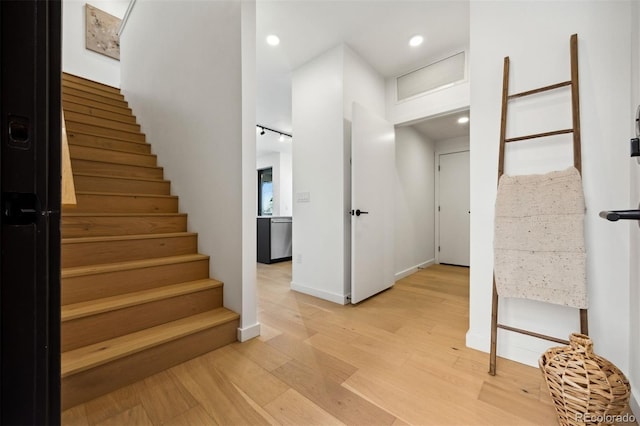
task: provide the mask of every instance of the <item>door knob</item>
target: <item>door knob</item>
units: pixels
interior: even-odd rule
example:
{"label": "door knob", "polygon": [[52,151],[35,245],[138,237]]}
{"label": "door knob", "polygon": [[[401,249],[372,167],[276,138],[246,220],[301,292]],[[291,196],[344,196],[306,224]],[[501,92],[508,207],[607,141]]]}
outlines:
{"label": "door knob", "polygon": [[600,212],[599,216],[606,219],[610,221],[627,220],[640,220],[640,210],[620,210],[618,211],[604,211]]}
{"label": "door knob", "polygon": [[353,217],[354,213],[356,216],[359,216],[363,214],[369,214],[369,212],[363,211],[362,211],[359,209],[355,210],[351,210],[351,214]]}

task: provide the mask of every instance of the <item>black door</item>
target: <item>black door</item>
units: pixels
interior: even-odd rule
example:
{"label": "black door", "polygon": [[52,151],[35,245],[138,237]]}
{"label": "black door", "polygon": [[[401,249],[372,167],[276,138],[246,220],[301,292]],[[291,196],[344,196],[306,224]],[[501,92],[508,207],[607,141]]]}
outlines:
{"label": "black door", "polygon": [[0,184],[2,199],[0,224],[0,424],[60,424],[60,139],[61,1],[32,0],[18,1],[0,0]]}

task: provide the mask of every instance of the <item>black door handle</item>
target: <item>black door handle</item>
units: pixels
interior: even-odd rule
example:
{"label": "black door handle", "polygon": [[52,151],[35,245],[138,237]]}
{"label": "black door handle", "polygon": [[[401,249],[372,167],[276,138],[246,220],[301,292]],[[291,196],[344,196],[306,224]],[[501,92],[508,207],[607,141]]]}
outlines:
{"label": "black door handle", "polygon": [[599,216],[606,219],[610,221],[617,221],[622,219],[625,220],[640,220],[640,210],[620,210],[618,211],[604,211],[600,212]]}
{"label": "black door handle", "polygon": [[359,209],[355,210],[351,210],[351,214],[353,217],[354,213],[356,216],[359,216],[363,214],[369,214],[369,212],[363,211],[362,211]]}

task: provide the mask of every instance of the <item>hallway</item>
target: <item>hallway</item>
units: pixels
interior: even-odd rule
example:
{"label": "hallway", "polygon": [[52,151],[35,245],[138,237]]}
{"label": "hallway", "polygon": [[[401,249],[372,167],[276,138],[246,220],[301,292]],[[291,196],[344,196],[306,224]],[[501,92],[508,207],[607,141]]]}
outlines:
{"label": "hallway", "polygon": [[325,424],[461,424],[556,425],[555,415],[538,369],[499,359],[497,377],[488,376],[488,355],[466,348],[463,340],[468,326],[468,269],[441,265],[432,266],[400,281],[391,289],[356,306],[341,306],[289,290],[291,264],[286,262],[270,265],[258,264],[259,318],[263,328],[261,337],[242,344],[235,343],[180,365],[130,386],[64,412],[63,424],[168,424],[172,425],[221,424],[293,424],[298,425]]}

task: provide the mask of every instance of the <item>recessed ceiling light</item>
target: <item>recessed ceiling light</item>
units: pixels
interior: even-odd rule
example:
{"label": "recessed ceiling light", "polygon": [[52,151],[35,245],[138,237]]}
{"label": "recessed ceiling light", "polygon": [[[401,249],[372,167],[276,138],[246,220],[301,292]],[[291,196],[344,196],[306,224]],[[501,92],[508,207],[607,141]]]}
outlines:
{"label": "recessed ceiling light", "polygon": [[458,118],[458,123],[461,124],[468,123],[469,121],[469,117],[465,116]]}
{"label": "recessed ceiling light", "polygon": [[416,47],[422,44],[424,40],[423,36],[419,35],[414,35],[409,41],[409,45],[412,47]]}
{"label": "recessed ceiling light", "polygon": [[279,37],[276,35],[268,35],[266,39],[267,43],[272,46],[276,46],[279,45],[280,41]]}

